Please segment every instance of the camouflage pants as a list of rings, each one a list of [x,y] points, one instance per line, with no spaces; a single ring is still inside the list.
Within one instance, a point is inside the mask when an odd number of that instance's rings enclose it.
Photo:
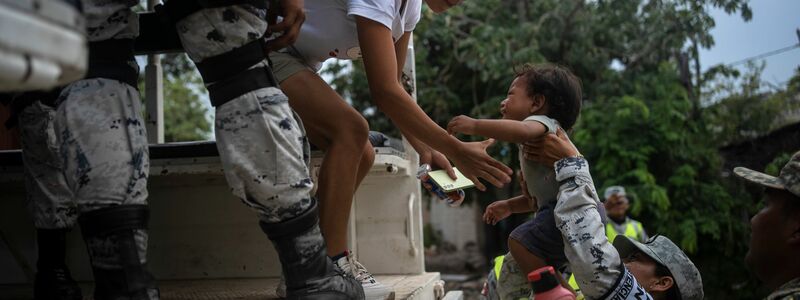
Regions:
[[[278,88],[270,87],[252,91],[216,108],[215,121],[215,134],[225,175],[234,195],[256,211],[262,221],[269,223],[281,222],[297,216],[311,206],[310,192],[313,186],[308,170],[309,147],[304,128],[288,103],[288,99]],[[266,11],[253,9],[247,6],[234,6],[225,8],[205,9],[187,17],[175,25],[188,56],[195,62],[232,50],[260,37],[266,29]],[[261,67],[267,65],[265,60],[252,67]],[[321,245],[321,241],[312,242]]]
[[[290,219],[305,211],[311,205],[310,194],[313,184],[308,172],[306,160],[309,152],[309,147],[302,124],[288,105],[288,99],[278,88],[265,88],[250,93],[217,108],[215,120],[215,133],[225,175],[233,193],[256,211],[264,222],[273,223]]]
[[[60,158],[57,138],[53,126],[55,114],[55,109],[38,101],[23,110],[19,116],[19,127],[21,135],[22,154],[25,170],[25,181],[27,193],[27,204],[33,218],[36,229],[62,229],[74,227],[77,216],[77,206],[72,197],[72,193],[63,174],[63,164]]]
[[[493,278],[496,280],[495,289],[496,287],[495,293],[489,293],[498,299],[505,300],[528,299],[528,298],[532,291],[531,287],[527,281],[527,276],[519,267],[511,254],[509,253],[505,255],[505,257],[500,272],[499,278]],[[495,275],[492,270],[490,275]]]
[[[146,204],[148,193],[146,184],[149,172],[148,144],[145,126],[141,116],[141,102],[138,91],[132,87],[115,80],[105,79],[85,79],[68,85],[62,92],[57,102],[58,106],[54,120],[54,125],[60,158],[66,183],[71,191],[79,214],[116,205]],[[113,268],[119,260],[114,237],[87,239],[87,245],[92,253],[92,265]],[[147,233],[138,229],[135,236],[140,258],[144,264],[147,243]]]

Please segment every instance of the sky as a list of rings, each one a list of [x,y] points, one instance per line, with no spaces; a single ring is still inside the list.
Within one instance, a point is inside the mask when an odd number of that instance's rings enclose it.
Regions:
[[[749,22],[745,22],[738,13],[734,15],[727,15],[724,11],[716,9],[712,10],[712,15],[716,22],[716,26],[711,32],[715,40],[715,44],[712,48],[700,50],[701,66],[704,70],[714,65],[722,63],[730,63],[800,43],[795,29],[800,28],[800,0],[753,0],[748,3],[752,6],[753,17]],[[796,48],[790,51],[764,58],[766,65],[761,79],[783,87],[800,64],[800,48]],[[745,64],[739,64],[737,68],[744,69]]]

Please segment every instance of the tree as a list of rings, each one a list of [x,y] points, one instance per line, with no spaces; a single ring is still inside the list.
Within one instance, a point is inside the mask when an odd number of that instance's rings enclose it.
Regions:
[[[717,149],[721,145],[712,130],[719,120],[703,104],[708,95],[703,91],[712,75],[700,73],[698,49],[714,45],[710,32],[715,22],[708,12],[711,7],[723,8],[727,13],[739,13],[747,21],[752,15],[746,0],[664,1],[655,0],[537,1],[487,0],[466,2],[440,16],[426,10],[415,32],[415,42],[419,104],[440,126],[460,113],[483,118],[499,118],[499,106],[513,77],[513,67],[523,63],[551,62],[567,66],[584,82],[584,111],[571,137],[591,163],[598,190],[613,184],[624,184],[637,200],[633,204],[633,214],[643,221],[648,231],[668,236],[689,253],[703,274],[707,297],[711,299],[753,299],[756,284],[744,269],[742,261],[747,245],[747,216],[755,211],[754,202],[739,184],[722,177],[721,159]],[[370,101],[362,66],[356,62],[351,73],[343,72],[341,66],[331,69],[337,90],[348,98],[359,111],[370,113],[377,111]],[[497,158],[516,167],[517,146],[500,145],[490,151]],[[482,205],[515,192],[515,184],[474,196]],[[380,113],[368,116],[372,129],[394,130]]]
[[[207,106],[203,104],[200,96],[206,93],[199,74],[185,54],[166,54],[161,57],[164,76],[164,142],[196,141],[209,139],[211,128],[211,124],[208,118],[208,111]],[[139,90],[143,91],[143,81],[140,77]],[[142,98],[144,103],[144,92]]]
[[[761,74],[765,65],[750,65],[748,70],[742,77],[738,73],[728,74],[719,74],[710,83],[714,92],[725,97],[709,106],[707,110],[711,121],[710,125],[718,144],[734,144],[760,136],[785,125],[789,122],[795,122],[800,121],[800,68],[798,68],[786,87],[770,87],[761,80]]]

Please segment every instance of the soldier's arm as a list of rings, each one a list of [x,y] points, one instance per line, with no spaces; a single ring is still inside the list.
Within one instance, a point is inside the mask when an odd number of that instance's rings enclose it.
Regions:
[[[589,298],[598,299],[613,287],[623,274],[623,267],[618,253],[613,247],[606,237],[597,206],[598,201],[592,178],[589,173],[588,164],[586,160],[580,157],[568,157],[555,162],[556,179],[561,182],[558,199],[554,212],[556,224],[562,234],[565,246],[565,253],[576,279],[584,294]]]
[[[589,170],[588,163],[583,157],[568,157],[555,162],[556,178],[561,184],[557,203],[554,211],[556,224],[562,234],[565,246],[565,253],[577,282],[587,299],[652,299],[638,283],[630,272],[624,267],[617,251],[607,239],[597,206],[599,202]]]
[[[549,134],[531,146],[531,155],[528,159],[541,163],[554,165],[556,179],[559,183],[559,193],[554,212],[556,226],[561,232],[564,243],[564,251],[577,282],[587,299],[652,299],[624,266],[618,253],[605,236],[604,227],[598,208],[600,204],[589,169],[588,162],[582,157],[563,131],[559,129],[557,135]]]

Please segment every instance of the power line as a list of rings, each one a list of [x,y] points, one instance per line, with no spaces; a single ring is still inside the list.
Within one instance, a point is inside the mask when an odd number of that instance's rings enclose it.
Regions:
[[[733,66],[764,58],[782,53],[790,51],[795,49],[800,48],[800,43],[794,45],[778,49],[764,53],[754,56],[737,61],[728,64],[729,66]]]
[[[800,48],[800,28],[796,28],[795,32],[798,39],[798,43],[790,46],[778,49],[764,53],[737,61],[728,64],[728,66],[733,66],[764,58],[782,53],[793,50],[793,49]]]

